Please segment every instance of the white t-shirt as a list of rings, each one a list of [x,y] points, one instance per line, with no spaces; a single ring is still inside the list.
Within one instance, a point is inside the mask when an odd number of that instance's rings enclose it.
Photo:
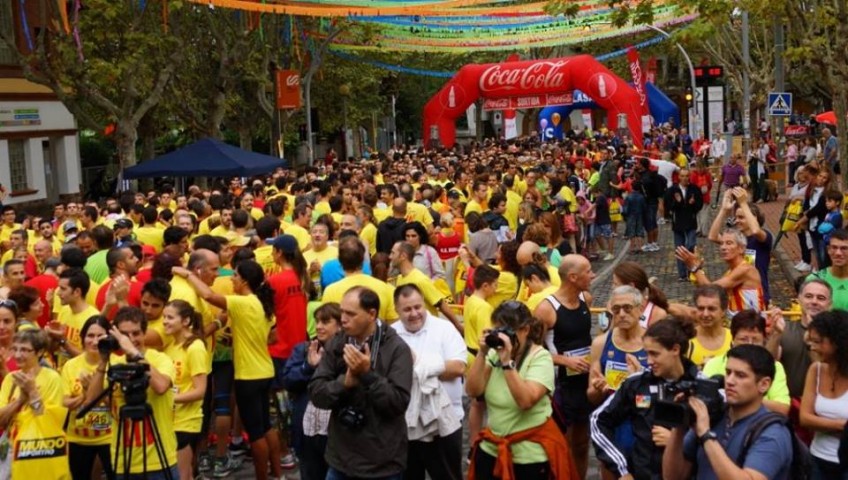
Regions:
[[[673,183],[672,177],[674,173],[680,170],[680,167],[674,163],[663,160],[653,160],[652,158],[651,163],[658,168],[658,174],[666,178],[668,187],[669,185],[670,187]]]
[[[391,325],[396,332],[408,345],[414,354],[427,353],[440,355],[445,361],[456,360],[466,364],[467,360],[467,353],[465,341],[453,325],[447,320],[440,318],[428,313],[423,327],[416,332],[409,332],[400,320]],[[451,400],[452,407],[457,418],[462,419],[464,415],[462,404],[462,396],[463,392],[462,377],[440,382]]]

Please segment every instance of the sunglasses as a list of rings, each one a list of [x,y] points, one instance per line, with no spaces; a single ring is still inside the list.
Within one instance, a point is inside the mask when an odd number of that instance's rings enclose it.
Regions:
[[[8,308],[14,312],[17,317],[18,307],[18,306],[16,302],[12,300],[6,299],[2,300],[0,300],[0,308]]]
[[[610,310],[613,314],[617,314],[621,312],[622,310],[626,313],[631,313],[635,307],[634,305],[630,304],[623,304],[621,305],[614,305],[610,306]]]

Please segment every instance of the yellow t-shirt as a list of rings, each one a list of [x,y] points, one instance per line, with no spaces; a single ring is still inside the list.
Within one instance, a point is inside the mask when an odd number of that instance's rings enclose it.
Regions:
[[[510,230],[514,232],[516,231],[518,227],[519,207],[522,200],[518,194],[510,190],[506,194],[506,211],[504,215],[508,222]]]
[[[135,229],[134,231],[137,241],[142,244],[153,246],[157,253],[162,251],[164,243],[163,230],[156,227],[143,226]]]
[[[707,362],[714,357],[720,356],[726,353],[731,347],[732,339],[732,335],[729,329],[724,328],[725,336],[723,343],[717,350],[708,350],[702,346],[697,337],[690,340],[690,353],[689,357],[701,370]]]
[[[547,265],[547,271],[549,275],[551,284],[552,286],[559,287],[561,282],[557,268],[556,268],[551,265]],[[531,295],[529,288],[524,284],[523,279],[519,288],[517,300],[521,302],[526,304]]]
[[[170,283],[171,287],[171,293],[169,301],[178,300],[183,300],[190,304],[201,315],[203,328],[215,319],[208,303],[200,297],[188,281],[188,280],[175,274]],[[210,353],[214,347],[214,336],[208,336],[205,341],[207,345],[207,349]]]
[[[311,242],[311,237],[309,233],[306,229],[301,226],[296,224],[292,224],[292,225],[285,229],[283,233],[293,236],[297,241],[299,249],[303,251],[307,249]]]
[[[148,322],[147,331],[155,331],[159,336],[162,342],[162,347],[159,351],[164,351],[166,347],[173,342],[173,337],[165,332],[164,328],[163,319],[162,317]]]
[[[43,403],[56,406],[62,406],[62,379],[57,371],[47,367],[41,367],[39,372],[36,377],[35,382]],[[19,398],[21,394],[21,388],[16,388],[12,389],[14,385],[13,377],[7,374],[3,379],[0,389],[0,409]],[[31,408],[27,404],[24,409]]]
[[[414,202],[407,202],[407,221],[412,222],[416,221],[422,223],[426,227],[432,225],[434,221],[427,207],[421,204]]]
[[[376,245],[377,229],[374,224],[369,222],[362,229],[359,236],[362,241],[368,246],[369,255],[373,257],[376,253]]]
[[[373,211],[375,219],[377,220],[377,225],[383,221],[391,216],[392,216],[392,208],[375,208]]]
[[[67,435],[68,441],[82,445],[107,445],[111,443],[114,423],[108,398],[104,398],[98,405],[93,408],[81,419],[77,419],[77,410],[69,410]],[[87,361],[86,356],[83,354],[71,359],[62,367],[61,376],[63,387],[63,394],[68,397],[85,396],[85,391],[81,380],[82,376],[93,375],[98,366],[97,362],[92,364]],[[104,388],[108,381],[104,380]]]
[[[330,285],[324,290],[322,300],[324,304],[333,302],[340,303],[345,293],[351,288],[357,286],[361,286],[366,287],[376,292],[380,300],[380,319],[391,323],[399,318],[395,310],[393,297],[394,289],[392,286],[378,279],[362,273],[355,274],[346,276],[342,279]]]
[[[482,215],[483,211],[481,204],[475,199],[471,199],[467,204],[464,212],[464,216],[468,216],[469,213],[474,212],[478,213],[478,214]]]
[[[227,237],[227,236],[230,231],[230,229],[221,225],[219,225],[211,230],[209,233],[210,235],[220,237]]]
[[[396,283],[397,287],[408,284],[412,284],[418,287],[421,291],[423,298],[427,305],[428,310],[434,315],[438,315],[438,310],[436,306],[445,299],[444,295],[436,288],[429,277],[417,268],[413,268],[406,276],[398,275]]]
[[[543,300],[557,291],[559,287],[555,285],[550,285],[550,286],[540,291],[529,296],[525,303],[532,315],[538,306]]]
[[[263,211],[260,209],[253,207],[249,213],[250,213],[250,215],[254,221],[258,221],[259,220],[265,216]]]
[[[515,299],[518,291],[518,279],[513,273],[505,271],[501,271],[499,275],[496,291],[487,301],[493,309],[508,300]]]
[[[319,201],[321,202],[317,202],[314,208],[315,212],[316,212],[322,215],[325,214],[330,214],[331,212],[331,208],[328,202],[329,201]]]
[[[21,224],[16,223],[11,226],[8,226],[4,224],[0,224],[0,242],[9,242],[12,231],[18,230],[22,228]]]
[[[63,245],[57,236],[54,235],[51,242],[53,255],[57,255],[60,254]],[[28,242],[27,249],[30,254],[34,254],[34,248],[35,244],[44,238],[40,236],[35,238],[35,235],[31,235]]]
[[[227,311],[233,339],[233,357],[236,380],[255,380],[272,378],[274,374],[274,368],[267,345],[268,335],[274,322],[266,318],[261,302],[255,295],[229,295],[225,297],[227,301]]]
[[[255,260],[262,268],[266,276],[276,272],[278,268],[274,260],[273,253],[273,245],[262,245],[254,250]]]
[[[338,258],[338,247],[328,246],[320,251],[312,249],[302,253],[306,261],[307,267],[311,265],[313,261],[317,261],[322,267],[327,261]],[[317,272],[312,274],[311,276],[312,282],[320,285],[320,270]]]
[[[186,349],[182,343],[178,344],[172,342],[165,348],[164,353],[170,357],[174,363],[175,372],[174,383],[177,393],[185,393],[193,388],[193,377],[197,375],[207,375],[210,362],[208,353],[204,347],[204,343],[199,339],[195,339]],[[202,409],[203,397],[193,402],[175,404],[174,417],[174,430],[179,432],[197,433],[201,431],[203,415]]]
[[[78,349],[82,349],[81,328],[90,317],[101,314],[95,307],[89,305],[79,313],[73,313],[70,306],[66,305],[60,311],[57,319],[60,324],[68,326],[64,337],[67,343]],[[70,359],[64,351],[59,355],[59,365],[61,366]]]
[[[124,455],[131,446],[133,453],[130,465],[130,474],[142,474],[145,470],[145,466],[141,449],[144,448],[146,454],[146,471],[154,472],[177,465],[177,445],[174,424],[174,389],[169,387],[162,395],[156,394],[150,386],[147,391],[147,401],[150,405],[159,431],[166,458],[166,466],[161,465],[156,449],[152,433],[149,428],[146,435],[142,436],[141,422],[133,426],[128,419],[122,429],[127,435],[122,435],[124,443],[121,449],[121,454],[117,460],[117,465],[123,465]],[[175,369],[173,361],[165,354],[155,350],[149,349],[144,352],[145,362],[160,373],[170,379],[173,388]],[[113,393],[112,414],[114,418],[119,418],[120,407],[126,404],[120,388],[116,388]],[[126,364],[126,357],[112,355],[109,365]],[[113,443],[111,449],[113,453],[119,440],[118,435],[113,435]]]
[[[476,295],[466,297],[463,309],[464,335],[465,342],[467,347],[476,351],[479,347],[479,339],[485,329],[491,328],[491,318],[494,308],[489,302]],[[468,352],[468,366],[473,361],[474,355]]]

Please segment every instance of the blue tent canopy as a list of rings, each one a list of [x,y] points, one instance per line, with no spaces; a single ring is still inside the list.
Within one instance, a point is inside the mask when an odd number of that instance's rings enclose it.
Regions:
[[[129,179],[151,177],[244,177],[271,172],[276,168],[286,166],[286,162],[276,157],[244,150],[211,138],[204,138],[198,142],[124,170],[123,179]]]

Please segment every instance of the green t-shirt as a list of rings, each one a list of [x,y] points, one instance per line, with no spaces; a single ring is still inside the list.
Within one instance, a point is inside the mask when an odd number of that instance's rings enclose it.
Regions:
[[[510,392],[502,369],[494,366],[484,393],[489,419],[489,426],[495,435],[501,437],[541,425],[552,415],[550,395],[543,396],[534,406],[525,411],[519,408]],[[551,353],[541,347],[536,347],[535,351],[530,353],[520,366],[519,371],[520,378],[537,382],[545,387],[549,392],[553,392],[555,377]],[[528,441],[512,444],[513,463],[518,464],[539,463],[549,461],[541,444]],[[483,441],[480,446],[487,454],[497,457],[497,448],[493,443]],[[490,364],[498,364],[498,357],[496,351],[490,351],[487,358]]]
[[[307,334],[309,339],[316,338],[316,329],[315,312],[319,307],[323,305],[323,302],[319,301],[309,301],[307,304]]]
[[[831,272],[831,268],[829,266],[828,268],[808,276],[806,280],[817,278],[825,281],[831,286],[833,291],[832,296],[832,309],[848,310],[848,279],[839,279],[834,277]]]
[[[775,376],[772,382],[770,389],[766,392],[765,399],[786,405],[790,405],[791,401],[785,371],[780,361],[775,361]],[[703,374],[708,377],[716,375],[725,375],[725,371],[727,360],[727,353],[713,358],[706,363],[703,369]]]

